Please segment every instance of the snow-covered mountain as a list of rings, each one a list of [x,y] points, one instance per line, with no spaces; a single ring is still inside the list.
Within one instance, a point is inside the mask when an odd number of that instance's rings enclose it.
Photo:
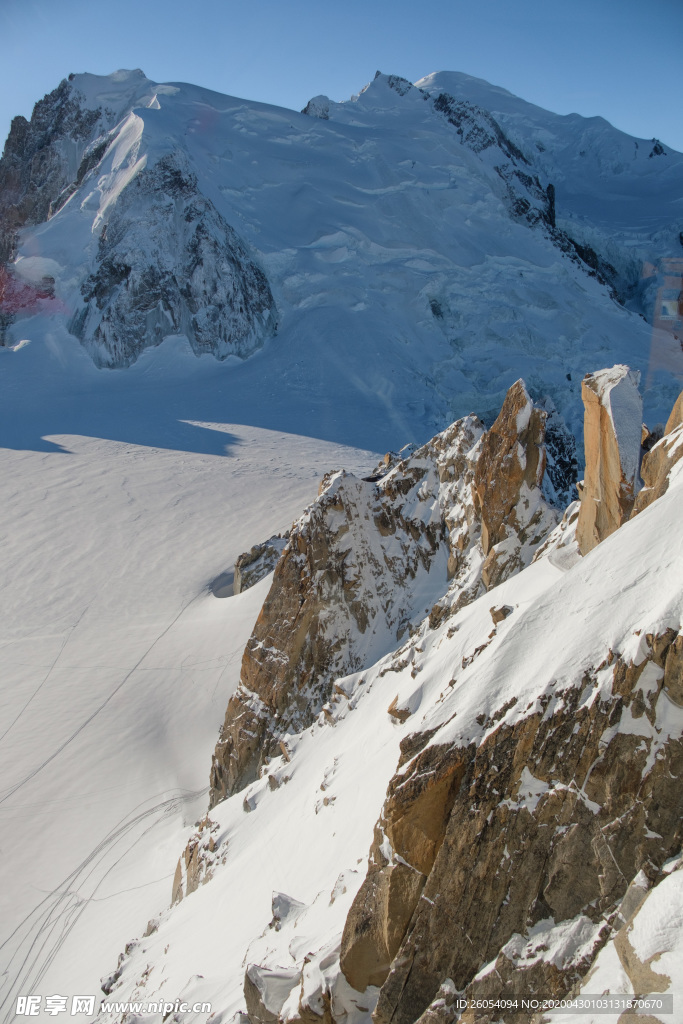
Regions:
[[[351,102],[311,101],[303,114],[226,97],[187,85],[156,85],[138,71],[109,76],[75,75],[38,104],[30,123],[15,118],[0,167],[5,345],[52,336],[69,359],[75,335],[99,366],[129,366],[148,346],[189,344],[194,352],[245,358],[265,344],[264,362],[220,378],[232,397],[264,376],[282,378],[322,411],[333,390],[357,423],[375,422],[378,395],[391,426],[379,442],[370,430],[361,444],[389,448],[402,439],[421,441],[472,410],[491,423],[511,382],[522,375],[536,400],[547,397],[580,442],[582,414],[574,383],[597,364],[623,362],[647,374],[646,415],[662,423],[674,397],[668,363],[679,364],[678,342],[651,324],[662,283],[661,260],[681,254],[676,204],[683,185],[683,156],[618,132],[601,119],[558,117],[462,74],[433,75],[414,86],[400,78],[380,74]],[[274,399],[290,407],[289,395]]]
[[[467,1000],[580,992],[663,993],[680,1001],[681,859],[681,486],[680,203],[683,156],[589,118],[555,116],[465,74],[437,73],[415,84],[383,74],[345,104],[316,96],[301,114],[121,71],[107,78],[73,75],[13,126],[0,166],[2,541],[0,552],[2,699],[0,816],[6,883],[0,895],[0,1003],[8,1021],[22,996],[57,999],[92,994],[102,1020],[356,1024],[451,1024]]]

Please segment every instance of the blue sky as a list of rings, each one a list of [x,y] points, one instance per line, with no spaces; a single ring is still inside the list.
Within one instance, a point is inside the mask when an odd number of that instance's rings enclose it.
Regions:
[[[313,94],[324,93],[339,101],[360,90],[378,69],[414,80],[435,70],[457,70],[486,79],[546,108],[562,113],[600,114],[631,135],[658,139],[683,151],[683,118],[681,114],[681,45],[683,41],[683,0],[430,0],[421,7],[413,0],[157,0],[4,0],[0,0],[0,135],[5,139],[12,115],[30,116],[32,105],[71,71],[106,74],[119,68],[139,67],[155,81],[188,81],[226,93],[300,109]]]

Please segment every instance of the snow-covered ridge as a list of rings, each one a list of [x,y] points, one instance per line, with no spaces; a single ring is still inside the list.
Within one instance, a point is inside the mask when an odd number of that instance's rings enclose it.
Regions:
[[[294,524],[257,623],[245,649],[239,687],[229,703],[211,771],[211,806],[248,784],[280,750],[286,751],[288,738],[330,711],[334,679],[370,665],[415,631],[426,615],[433,626],[524,567],[560,516],[543,498],[545,412],[535,408],[521,380],[510,389],[498,419],[487,433],[474,415],[462,419],[387,471],[361,481],[344,471],[324,478],[318,499]]]
[[[565,995],[579,985],[594,992],[588,972],[595,963],[601,991],[637,993],[641,968],[660,952],[673,964],[675,944],[669,924],[639,909],[647,892],[654,908],[670,893],[672,923],[678,920],[679,886],[671,872],[680,849],[681,796],[676,773],[683,727],[679,516],[681,463],[669,469],[669,489],[585,557],[558,561],[548,549],[533,564],[439,622],[428,616],[399,648],[362,670],[335,680],[333,696],[313,723],[286,738],[243,790],[215,806],[181,858],[179,879],[195,879],[174,908],[163,911],[123,956],[109,990],[116,999],[156,999],[169,982],[184,998],[211,999],[223,1019],[332,1021],[347,1024],[375,1021],[455,1021],[452,995],[483,999]],[[673,973],[654,968],[652,992],[678,992]],[[213,940],[224,913],[235,923],[223,942]],[[399,487],[411,465],[405,462],[387,475]],[[531,420],[524,407],[514,415],[520,430]],[[325,483],[332,493],[344,480],[336,474]],[[198,842],[208,851],[194,864]]]
[[[76,331],[101,366],[128,365],[145,346],[185,337],[196,353],[249,355],[278,329],[278,344],[266,347],[272,374],[281,374],[275,347],[284,346],[283,365],[316,356],[318,399],[340,384],[361,403],[392,394],[391,408],[403,410],[405,436],[421,440],[473,409],[491,423],[510,384],[522,373],[536,400],[547,398],[580,445],[581,412],[572,382],[593,367],[593,351],[604,351],[604,362],[624,362],[644,372],[653,337],[638,312],[650,313],[657,297],[657,274],[640,281],[642,261],[675,255],[679,245],[665,197],[680,185],[682,161],[675,153],[647,161],[647,174],[601,164],[596,173],[580,170],[610,126],[587,125],[586,158],[575,155],[575,123],[514,100],[515,121],[494,102],[499,94],[461,76],[433,76],[416,87],[394,75],[382,75],[346,104],[317,99],[305,115],[219,95],[194,86],[152,84],[139,72],[120,72],[106,78],[76,75],[38,105],[33,123],[16,121],[0,170],[7,256],[3,321],[7,345],[46,336],[45,311],[65,330]],[[207,274],[186,300],[177,282],[187,274],[191,238],[162,169],[168,159],[196,184],[197,200],[205,210],[207,246],[200,247]],[[655,362],[645,402],[646,419],[663,420],[674,394]],[[130,238],[116,258],[105,253],[109,219]],[[554,133],[541,153],[536,135],[546,120]],[[609,291],[614,288],[633,313],[615,306]],[[146,181],[154,187],[154,204],[142,202]],[[617,184],[625,201],[612,201]]]
[[[179,88],[154,85],[140,72],[118,72],[106,80],[91,75],[73,76],[37,105],[30,125],[21,118],[14,121],[0,169],[0,190],[4,184],[4,221],[0,214],[1,247],[7,261],[18,245],[17,227],[48,221],[68,229],[79,220],[86,256],[71,284],[69,328],[100,366],[128,366],[147,347],[156,346],[168,336],[183,335],[196,353],[211,352],[218,358],[251,355],[278,326],[275,305],[266,277],[236,233],[202,193],[187,153],[173,150],[150,157],[144,117],[134,110],[160,110],[159,97],[173,96]],[[40,280],[50,297],[62,291],[64,268],[60,260],[20,254],[10,271],[25,281],[34,281],[38,270],[48,268],[55,274]],[[5,327],[19,310],[10,296],[5,313]],[[81,301],[72,287],[78,281]]]

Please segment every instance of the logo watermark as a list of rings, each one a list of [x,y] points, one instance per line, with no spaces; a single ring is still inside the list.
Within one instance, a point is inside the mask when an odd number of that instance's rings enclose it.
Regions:
[[[141,1002],[116,1002],[103,1000],[96,1010],[97,998],[93,995],[75,995],[71,997],[56,995],[42,997],[38,995],[18,995],[15,1012],[17,1016],[38,1016],[41,1010],[52,1017],[65,1012],[71,1016],[84,1014],[93,1017],[96,1012],[105,1013],[162,1014],[164,1017],[172,1013],[212,1013],[212,1004],[206,1001],[190,1003],[178,999],[174,1001],[165,1000]]]

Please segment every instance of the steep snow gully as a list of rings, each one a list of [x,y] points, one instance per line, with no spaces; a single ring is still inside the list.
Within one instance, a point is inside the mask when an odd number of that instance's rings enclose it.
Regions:
[[[12,126],[0,164],[0,537],[0,832],[6,883],[0,891],[0,1002],[6,1022],[29,1011],[123,1024],[394,1024],[556,1020],[520,1000],[581,997],[580,1022],[606,1019],[594,996],[650,999],[636,1020],[683,1021],[683,803],[682,473],[683,437],[683,226],[674,215],[683,190],[683,157],[656,142],[629,138],[601,119],[554,115],[475,78],[445,71],[413,83],[384,73],[343,104],[318,95],[299,113],[123,71],[110,76],[72,75]]]

